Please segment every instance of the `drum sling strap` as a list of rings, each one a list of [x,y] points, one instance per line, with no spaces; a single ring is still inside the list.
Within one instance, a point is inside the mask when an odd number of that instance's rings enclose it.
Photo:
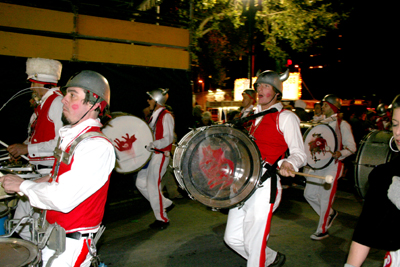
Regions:
[[[266,163],[266,164],[262,167],[266,169],[265,173],[263,175],[260,180],[261,184],[263,184],[267,179],[271,178],[271,191],[270,202],[271,204],[275,202],[276,198],[277,188],[277,173],[276,171],[279,159],[274,163],[275,164],[270,165]],[[242,124],[255,119],[258,117],[266,115],[266,114],[278,112],[279,111],[275,108],[271,108],[271,109],[266,110],[253,115],[242,118],[237,120],[230,121],[227,123],[231,123],[235,125],[242,125]]]
[[[266,162],[263,166],[266,170],[265,172],[260,179],[260,184],[263,184],[266,180],[270,178],[271,180],[271,189],[270,204],[272,204],[274,203],[276,199],[277,189],[277,173],[278,161],[283,157],[280,157],[274,164],[270,165],[267,163]]]

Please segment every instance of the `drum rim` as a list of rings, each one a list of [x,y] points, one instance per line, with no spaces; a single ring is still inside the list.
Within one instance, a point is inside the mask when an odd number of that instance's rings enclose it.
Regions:
[[[241,131],[230,126],[224,125],[214,125],[212,126],[205,126],[195,129],[195,133],[193,134],[193,131],[184,136],[179,143],[180,144],[188,138],[191,133],[193,135],[186,144],[188,144],[198,135],[208,130],[213,131],[218,131],[222,128],[237,132],[238,134],[242,136],[255,148],[255,152],[251,153],[251,151],[249,148],[249,154],[257,154],[257,157],[253,157],[253,161],[258,161],[253,163],[254,170],[251,177],[248,178],[248,182],[246,187],[252,186],[250,189],[244,190],[238,195],[233,198],[229,199],[229,201],[235,200],[233,204],[226,205],[227,200],[219,201],[209,198],[204,197],[196,188],[190,185],[188,189],[185,179],[182,175],[182,158],[185,158],[187,152],[188,152],[187,148],[182,150],[178,165],[177,167],[175,163],[175,156],[177,153],[174,156],[174,172],[180,176],[181,181],[184,185],[184,189],[188,192],[191,197],[195,199],[199,202],[209,207],[218,209],[225,208],[229,208],[237,206],[244,202],[251,197],[254,192],[257,188],[261,175],[262,170],[261,165],[261,155],[257,145],[248,135]],[[192,193],[190,189],[194,189],[197,192],[193,192]],[[179,170],[175,171],[175,170],[176,166]]]
[[[373,143],[375,142],[368,142],[372,135],[376,135],[381,132],[386,133],[390,135],[394,135],[391,131],[385,130],[373,130],[363,136],[359,143],[359,148],[357,152],[356,157],[354,164],[354,186],[359,196],[363,199],[364,199],[368,190],[368,176],[367,178],[364,187],[359,183],[361,176],[359,172],[361,172],[360,167],[361,169],[361,166],[365,167],[369,167],[364,164],[359,163],[359,162],[364,154],[363,155],[365,145],[368,144]],[[386,163],[391,161],[393,157],[394,153],[391,151],[389,147],[388,148],[388,152],[385,158],[385,163]],[[370,167],[371,169],[369,173],[367,174],[371,173],[374,168],[375,167]],[[384,163],[380,163],[379,165],[384,164]]]
[[[305,143],[305,140],[309,132],[313,129],[318,126],[327,126],[332,132],[335,139],[335,151],[337,151],[338,147],[338,142],[336,134],[334,130],[330,125],[322,123],[320,123],[313,126],[308,129],[307,130],[304,134],[303,139],[303,143]],[[326,168],[332,162],[334,158],[332,156],[328,163],[326,163],[323,167],[317,168],[315,168],[309,165],[307,161],[307,166],[314,170],[320,170]]]
[[[39,250],[37,246],[33,243],[26,240],[15,238],[8,238],[0,237],[0,244],[8,244],[15,243],[24,247],[29,251],[29,257],[22,263],[20,263],[20,266],[25,266],[28,264],[33,262],[37,257],[39,253]]]
[[[121,117],[133,117],[138,119],[145,123],[145,124],[148,128],[151,134],[151,138],[153,143],[154,141],[154,135],[152,130],[146,121],[139,117],[125,112],[112,112],[114,113],[118,113],[117,115],[108,121],[106,125],[102,128],[102,132],[107,126],[109,126],[112,120]],[[117,173],[124,174],[131,174],[139,171],[151,160],[153,153],[154,152],[150,152],[149,156],[145,163],[138,167],[134,170],[125,172],[117,169],[117,167],[114,167],[114,169]],[[119,161],[117,160],[116,160],[117,162]]]

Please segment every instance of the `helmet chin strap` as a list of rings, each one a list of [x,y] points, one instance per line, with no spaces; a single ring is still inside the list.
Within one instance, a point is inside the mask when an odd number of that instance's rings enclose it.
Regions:
[[[101,97],[97,98],[95,102],[91,107],[79,120],[74,123],[69,124],[72,126],[73,126],[80,122],[88,113],[90,111],[91,111],[95,104],[97,104],[97,103],[100,98]]]

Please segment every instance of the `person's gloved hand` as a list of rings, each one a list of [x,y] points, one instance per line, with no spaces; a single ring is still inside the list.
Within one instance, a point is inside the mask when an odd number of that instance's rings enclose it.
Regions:
[[[154,146],[153,142],[150,142],[145,148],[150,152],[154,152],[155,144]]]
[[[400,177],[396,176],[393,176],[392,180],[392,184],[390,186],[388,190],[388,197],[397,208],[400,209]]]

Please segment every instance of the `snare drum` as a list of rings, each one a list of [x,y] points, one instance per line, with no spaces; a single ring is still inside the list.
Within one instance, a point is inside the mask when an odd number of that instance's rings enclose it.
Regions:
[[[305,150],[307,157],[307,165],[315,170],[320,170],[326,168],[333,160],[332,153],[338,150],[338,143],[336,135],[334,130],[329,125],[325,124],[318,124],[311,127],[307,130],[303,136]]]
[[[42,174],[35,170],[35,166],[31,164],[24,164],[26,165],[18,164],[10,164],[6,165],[2,165],[0,168],[0,171],[3,171],[3,174],[14,174],[24,179],[30,180],[34,180],[43,176],[47,175],[49,173],[43,174],[45,173]],[[47,170],[52,170],[50,169],[44,169]]]
[[[392,136],[392,131],[372,131],[365,136],[360,142],[360,147],[357,153],[356,159],[355,170],[355,186],[358,193],[363,199],[367,193],[368,187],[368,177],[373,168],[381,164],[387,163],[397,156],[397,153],[393,153],[389,147],[389,143]]]
[[[0,266],[39,266],[41,259],[41,254],[36,246],[32,243],[22,239],[10,238],[6,238],[0,237]]]
[[[173,166],[176,178],[181,188],[186,190],[190,196],[205,205],[214,208],[228,208],[240,205],[252,195],[258,185],[262,168],[261,167],[261,156],[257,146],[253,140],[246,134],[239,130],[225,125],[217,125],[198,128],[190,132],[183,137],[178,144],[173,157]]]
[[[145,146],[154,141],[153,134],[147,123],[138,117],[124,113],[114,113],[113,119],[110,120],[106,127],[101,130],[112,142],[115,148],[117,156],[117,163],[115,169],[118,173],[129,173],[139,171],[150,160],[152,153],[146,150]]]

